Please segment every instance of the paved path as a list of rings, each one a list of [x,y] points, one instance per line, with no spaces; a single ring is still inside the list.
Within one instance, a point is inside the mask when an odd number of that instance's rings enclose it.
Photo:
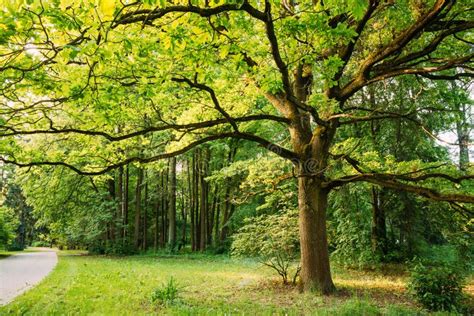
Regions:
[[[32,287],[43,279],[55,266],[57,262],[57,256],[54,250],[47,248],[34,248],[36,252],[26,252],[13,255],[4,259],[0,259],[0,306],[8,303],[14,299],[14,298]]]

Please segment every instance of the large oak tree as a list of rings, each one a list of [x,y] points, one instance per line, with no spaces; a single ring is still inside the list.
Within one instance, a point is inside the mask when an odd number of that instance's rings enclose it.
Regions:
[[[329,191],[349,183],[364,181],[375,185],[417,194],[435,200],[456,203],[473,203],[474,196],[466,194],[472,174],[459,174],[440,166],[412,164],[410,169],[377,167],[357,157],[362,156],[356,146],[336,142],[338,131],[346,125],[376,120],[409,119],[426,129],[415,113],[405,115],[349,102],[370,85],[380,82],[391,85],[391,78],[399,76],[418,76],[420,81],[468,78],[472,76],[472,31],[474,27],[472,1],[437,0],[433,1],[400,0],[390,1],[365,0],[287,1],[152,1],[121,2],[108,0],[99,2],[37,1],[5,2],[0,15],[0,76],[1,105],[0,109],[1,161],[24,167],[47,165],[67,167],[83,175],[101,175],[131,163],[148,163],[176,156],[207,142],[228,138],[245,140],[267,149],[292,163],[298,184],[299,218],[301,253],[301,279],[305,290],[334,291],[330,270],[326,230],[326,212]],[[287,133],[274,135],[272,127],[276,124],[284,126]],[[444,183],[443,193],[434,189]]]

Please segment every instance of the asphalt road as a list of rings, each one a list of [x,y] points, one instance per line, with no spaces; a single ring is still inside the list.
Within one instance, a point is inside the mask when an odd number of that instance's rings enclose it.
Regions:
[[[0,259],[0,305],[8,304],[11,301],[17,296],[23,293],[41,281],[44,277],[50,273],[57,263],[57,256],[54,250],[47,248],[34,248],[35,252],[26,252],[13,255],[4,259]]]

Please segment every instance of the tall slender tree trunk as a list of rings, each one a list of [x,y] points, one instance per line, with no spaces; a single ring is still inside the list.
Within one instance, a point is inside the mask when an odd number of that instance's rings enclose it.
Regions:
[[[205,179],[207,172],[210,157],[209,149],[205,147],[204,151],[204,155],[201,156],[200,167],[200,186],[201,190],[200,195],[200,245],[199,247],[201,251],[206,249],[208,230],[207,232],[208,224],[207,222],[208,218],[208,185]]]
[[[116,215],[116,208],[114,207],[111,211],[112,216],[111,220],[108,224],[108,241],[113,241],[115,237],[115,233]],[[109,197],[112,202],[116,202],[115,179],[109,179],[107,182],[108,185]]]
[[[127,165],[125,169],[125,180],[123,194],[122,216],[123,220],[123,224],[122,237],[124,241],[127,239],[128,235],[128,229],[129,197],[129,166]]]
[[[142,168],[138,168],[137,183],[136,182],[135,195],[135,215],[134,236],[134,245],[136,249],[138,249],[140,245],[140,222],[141,214],[141,190],[143,179],[143,170]]]
[[[387,247],[386,224],[385,211],[383,206],[382,199],[382,191],[379,192],[374,185],[372,188],[372,217],[371,234],[371,238],[372,250],[374,254],[380,255],[382,260],[383,260],[387,252]]]
[[[188,160],[188,181],[189,185],[190,207],[190,223],[191,221],[190,231],[191,247],[192,251],[196,251],[195,247],[196,243],[195,238],[195,219],[194,210],[196,201],[194,191],[195,193],[194,170],[194,160],[195,162],[194,156],[195,154],[193,150],[193,154],[191,162],[191,164]]]
[[[463,128],[459,126],[458,127],[457,129],[458,133],[459,155],[459,168],[464,171],[467,170],[470,161],[469,156],[469,143],[470,141],[469,132],[467,131]]]
[[[372,186],[372,214],[371,237],[371,244],[373,253],[379,255],[383,261],[387,251],[387,239],[386,230],[385,211],[383,207],[382,195],[382,191],[377,190],[376,186]],[[381,151],[381,146],[376,139],[380,128],[380,121],[374,120],[370,121],[372,144],[373,142],[374,147]],[[368,100],[372,110],[377,110],[377,100],[375,94],[375,86],[369,86],[368,90],[369,97]],[[364,92],[362,94],[363,98],[363,102],[367,102]]]
[[[469,154],[470,132],[473,124],[471,116],[472,116],[470,104],[463,102],[459,95],[460,91],[460,87],[457,86],[457,82],[453,80],[450,82],[451,86],[451,92],[455,97],[453,106],[455,111],[457,115],[456,126],[457,142],[459,150],[459,168],[464,171],[468,168],[470,159]]]
[[[194,250],[198,250],[200,245],[200,219],[199,215],[200,197],[199,195],[200,189],[202,190],[199,185],[200,184],[199,179],[200,170],[199,166],[200,156],[200,151],[198,147],[195,151],[195,155],[193,161],[194,166],[193,170],[194,180],[194,199],[195,203],[194,208],[194,228],[195,226],[194,232],[195,240],[194,238],[195,243]]]
[[[233,212],[233,205],[230,200],[231,198],[231,183],[227,183],[224,194],[224,205],[220,235],[219,239],[221,244],[225,241],[227,237],[229,232],[229,228],[228,224]],[[227,165],[229,166],[233,161],[236,155],[237,151],[237,147],[232,147],[232,144],[227,159]]]
[[[226,240],[228,233],[228,223],[230,216],[229,217],[230,209],[230,186],[227,185],[225,190],[224,201],[224,206],[222,222],[220,236],[220,240],[221,244]]]
[[[207,244],[212,246],[213,232],[215,220],[215,218],[217,199],[217,194],[218,188],[217,184],[216,184],[213,191],[212,198],[212,203],[210,208],[210,212],[208,218],[208,229],[207,227],[208,233]]]
[[[161,188],[159,183],[160,179],[158,179],[157,191],[157,197],[155,202],[154,213],[154,234],[153,243],[154,251],[156,252],[158,248],[159,238],[159,224],[160,206],[161,202],[160,197]]]
[[[123,208],[123,173],[124,171],[122,166],[118,168],[117,177],[117,188],[116,192],[117,202],[116,216],[116,220],[115,222],[117,227],[116,231],[116,235],[115,237],[118,241],[121,236],[122,238],[123,230],[123,216],[122,212]]]
[[[160,245],[162,248],[166,246],[165,245],[167,241],[167,227],[168,229],[167,223],[168,201],[168,168],[163,172],[162,173],[162,201],[161,206],[162,204],[161,211],[161,228]]]
[[[185,188],[183,184],[181,194],[181,215],[182,221],[181,234],[181,238],[180,245],[178,250],[179,250],[183,247],[185,247],[186,241],[186,232],[187,218],[186,205],[185,192]]]
[[[174,249],[176,245],[176,158],[172,157],[170,160],[170,171],[169,176],[170,174],[169,191],[169,216],[168,237],[168,242],[170,249]]]
[[[219,236],[220,230],[219,232],[220,226],[219,227],[220,217],[220,210],[221,206],[220,199],[218,196],[217,202],[215,220],[214,239],[214,245],[217,246],[220,241]]]
[[[145,193],[143,209],[143,218],[142,245],[142,249],[146,251],[148,246],[147,242],[148,240],[148,185],[147,174],[145,174]]]
[[[415,244],[417,240],[417,235],[415,229],[414,231],[415,215],[416,215],[413,210],[413,204],[414,202],[406,192],[399,192],[399,199],[403,206],[402,212],[403,212],[402,222],[400,228],[400,237],[399,242],[404,246],[405,254],[408,258],[412,258],[414,256]]]

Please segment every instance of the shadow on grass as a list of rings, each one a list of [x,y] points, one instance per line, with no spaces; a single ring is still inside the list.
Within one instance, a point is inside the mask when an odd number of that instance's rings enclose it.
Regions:
[[[420,307],[406,290],[404,284],[404,279],[392,279],[391,277],[369,276],[364,273],[362,274],[355,273],[352,277],[345,275],[342,279],[335,278],[336,292],[327,296],[320,295],[316,293],[305,293],[307,297],[311,297],[318,298],[320,307],[325,307],[338,306],[356,300],[368,302],[372,305],[381,308],[391,305],[397,305],[416,309]],[[283,305],[285,301],[289,297],[297,297],[302,293],[298,285],[284,285],[278,278],[260,280],[258,283],[249,286],[247,289],[253,292],[265,292],[273,297]]]

